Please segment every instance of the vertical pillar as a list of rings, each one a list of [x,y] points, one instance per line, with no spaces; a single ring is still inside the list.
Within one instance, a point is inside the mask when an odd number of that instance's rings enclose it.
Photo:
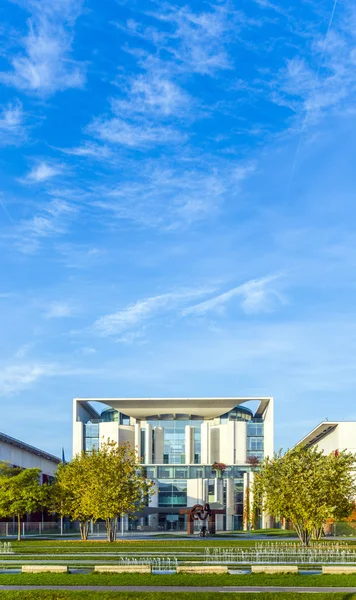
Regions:
[[[188,425],[188,426],[185,427],[185,463],[188,464],[194,464],[194,427]]]
[[[220,502],[218,503],[223,504],[223,481],[222,479],[217,477],[215,480],[214,485],[215,502]]]
[[[243,476],[243,530],[247,530],[248,528],[249,505],[249,473],[245,472]]]
[[[206,465],[209,464],[209,423],[207,422],[203,422],[201,426],[201,463]]]
[[[154,428],[154,463],[157,464],[163,464],[164,458],[164,428],[158,426]]]
[[[204,482],[203,478],[198,478],[197,481],[197,503],[204,504],[206,500],[205,499],[204,486]]]
[[[231,478],[227,478],[226,483],[226,531],[233,530],[233,516],[235,513],[234,484],[234,480]]]
[[[141,427],[140,422],[136,422],[135,426],[134,427],[134,443],[137,454],[139,461],[139,462],[143,462],[142,452],[141,445]]]
[[[150,423],[146,423],[145,428],[145,444],[146,448],[145,459],[145,464],[152,464],[153,457],[152,456],[152,426]]]

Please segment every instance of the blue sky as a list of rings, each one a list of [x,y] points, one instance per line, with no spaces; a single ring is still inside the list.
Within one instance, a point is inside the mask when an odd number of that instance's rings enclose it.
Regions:
[[[71,449],[71,401],[74,396],[171,396],[274,395],[276,402],[276,448],[291,445],[325,418],[355,420],[356,348],[355,297],[356,7],[350,0],[333,4],[332,0],[285,2],[265,0],[166,3],[157,1],[91,0],[3,0],[0,9],[0,292],[1,326],[0,364],[1,430],[57,454]]]

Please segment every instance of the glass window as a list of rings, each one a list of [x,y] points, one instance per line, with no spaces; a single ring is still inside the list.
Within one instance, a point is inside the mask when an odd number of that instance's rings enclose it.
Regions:
[[[120,413],[120,424],[122,425],[126,425],[126,426],[130,425],[130,417],[122,413]]]
[[[165,479],[169,479],[173,478],[174,474],[174,472],[173,467],[167,467],[159,466],[158,469],[158,477],[161,478]]]
[[[157,416],[147,417],[147,422],[151,424],[152,428],[157,427],[163,428],[164,441],[163,460],[164,464],[186,464],[185,441],[185,428],[189,425],[194,427],[195,461],[199,462],[201,450],[200,434],[200,427],[203,421],[202,419],[193,418],[191,419],[186,415],[177,415],[175,419],[172,415],[162,415],[158,420]],[[157,462],[154,453],[153,454],[153,463]]]
[[[187,479],[188,475],[188,468],[186,467],[175,467],[174,472],[174,474],[175,478],[180,479]]]
[[[154,479],[157,477],[156,468],[157,467],[148,467],[146,468],[145,469],[145,473],[147,478],[150,479]]]
[[[186,481],[178,481],[174,479],[172,480],[158,480],[158,506],[161,507],[185,507],[187,504],[187,486]]]
[[[88,421],[90,422],[84,424],[84,452],[90,452],[94,449],[99,449],[99,422],[92,422]]]
[[[200,478],[204,478],[204,467],[190,467],[190,478],[193,479]]]

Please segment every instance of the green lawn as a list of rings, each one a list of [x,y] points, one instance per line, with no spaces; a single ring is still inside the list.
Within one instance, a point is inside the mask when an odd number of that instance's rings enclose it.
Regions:
[[[183,587],[188,586],[276,586],[301,587],[307,586],[316,587],[356,587],[356,575],[309,575],[277,574],[273,575],[257,574],[242,575],[190,574],[156,575],[146,574],[122,573],[124,574],[0,574],[0,585],[100,585],[111,586],[115,585],[126,586],[132,585],[139,586],[151,585],[155,586],[178,585]]]
[[[39,591],[1,591],[1,600],[62,600],[66,599],[75,600],[111,600],[116,597],[122,600],[166,600],[167,594],[159,592],[150,593],[120,592],[119,593],[111,592],[106,593],[100,592],[95,592]],[[240,600],[316,600],[315,593],[311,594],[305,593],[275,593],[219,593],[219,599],[228,600],[232,598],[237,598]],[[216,600],[216,593],[189,593],[189,597],[185,592],[173,593],[169,593],[169,600],[202,600]],[[356,600],[356,595],[345,593],[328,594],[328,600]]]
[[[30,540],[26,538],[22,542],[11,541],[12,547],[17,554],[59,554],[65,552],[84,554],[94,552],[142,552],[152,551],[165,553],[168,549],[171,555],[176,551],[183,551],[187,550],[198,551],[205,548],[234,547],[254,547],[257,540],[243,538],[240,536],[226,536],[224,540],[204,539],[198,539],[191,540],[187,539],[177,540],[166,539],[154,540],[150,539],[146,540],[125,540],[112,543],[96,540],[84,542],[77,540]],[[284,544],[283,540],[269,540],[265,542],[259,540],[258,543],[279,544]],[[344,541],[349,545],[356,545],[356,541],[348,540]],[[334,544],[333,540],[323,540],[323,543]],[[6,554],[1,556],[5,558]]]

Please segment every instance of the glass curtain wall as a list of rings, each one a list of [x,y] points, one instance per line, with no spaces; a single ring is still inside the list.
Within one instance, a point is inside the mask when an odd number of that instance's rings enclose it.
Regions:
[[[158,419],[154,417],[146,419],[146,421],[151,424],[152,428],[159,427],[163,428],[164,432],[164,451],[163,460],[164,464],[184,464],[186,461],[185,446],[185,430],[186,426],[194,426],[194,440],[196,444],[195,458],[194,462],[199,464],[200,458],[200,436],[202,419],[175,418],[171,417]],[[156,462],[154,455],[153,457],[153,463]],[[144,423],[141,424],[144,428]]]

